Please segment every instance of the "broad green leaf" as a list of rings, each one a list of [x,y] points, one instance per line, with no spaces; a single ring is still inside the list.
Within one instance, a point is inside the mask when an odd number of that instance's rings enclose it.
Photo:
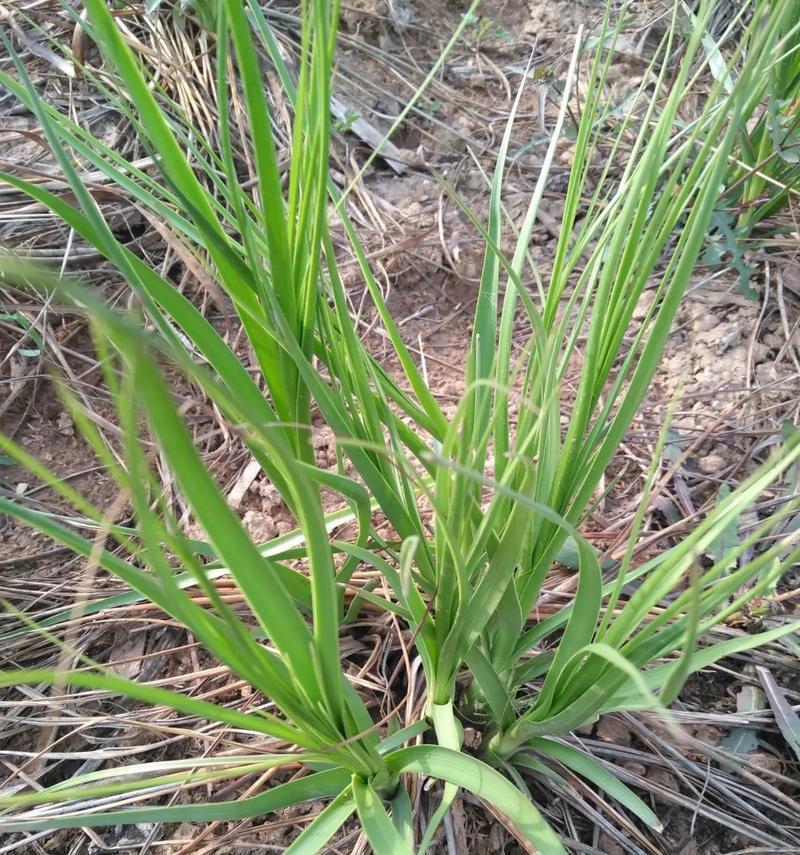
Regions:
[[[352,789],[356,810],[368,840],[374,852],[386,853],[386,855],[412,855],[413,850],[404,837],[398,832],[383,806],[382,801],[370,783],[355,776],[352,782]]]
[[[556,835],[531,802],[511,783],[498,772],[479,760],[459,752],[439,746],[421,745],[402,749],[386,757],[387,764],[393,773],[411,772],[439,778],[467,790],[503,812],[515,825],[530,843],[543,855],[565,855],[566,851]]]

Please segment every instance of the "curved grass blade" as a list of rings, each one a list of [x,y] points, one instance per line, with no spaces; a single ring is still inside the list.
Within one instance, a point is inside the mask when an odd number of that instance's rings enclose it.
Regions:
[[[21,832],[70,828],[95,827],[160,822],[193,822],[226,821],[260,816],[304,802],[338,796],[348,785],[349,775],[344,770],[337,769],[312,774],[271,788],[257,796],[229,801],[167,806],[152,806],[94,813],[84,813],[68,815],[44,815],[33,818],[17,818],[2,816],[0,823],[5,832]]]
[[[285,851],[285,855],[316,855],[324,849],[331,839],[352,814],[355,809],[355,804],[353,799],[352,786],[348,784],[301,833],[290,845]]]
[[[608,795],[615,799],[646,823],[659,832],[663,829],[662,823],[648,805],[602,765],[583,752],[563,743],[551,739],[540,738],[529,741],[528,746],[538,752],[554,759],[593,783]]]
[[[447,781],[476,795],[498,809],[514,822],[516,826],[541,855],[566,855],[566,851],[556,835],[533,804],[510,782],[498,772],[476,758],[439,746],[421,745],[402,749],[386,757],[387,765],[393,773],[409,772],[428,775]]]

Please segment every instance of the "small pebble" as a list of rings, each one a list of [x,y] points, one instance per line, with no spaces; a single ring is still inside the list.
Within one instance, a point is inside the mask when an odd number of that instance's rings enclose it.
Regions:
[[[277,535],[278,531],[274,521],[272,517],[260,511],[249,510],[245,514],[242,520],[245,527],[253,540],[257,543],[263,543],[272,539]]]
[[[709,454],[699,460],[698,464],[701,472],[705,474],[720,474],[726,465],[725,459],[721,456],[717,454]]]

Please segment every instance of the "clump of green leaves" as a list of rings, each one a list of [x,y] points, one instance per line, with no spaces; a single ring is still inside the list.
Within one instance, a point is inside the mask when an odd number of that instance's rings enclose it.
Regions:
[[[70,522],[0,498],[0,508],[89,558],[169,614],[264,699],[246,712],[121,678],[86,657],[80,670],[13,670],[0,674],[0,685],[49,682],[107,690],[256,734],[277,747],[269,753],[103,769],[45,789],[2,797],[5,830],[242,818],[313,799],[330,801],[288,851],[319,852],[355,811],[375,852],[403,853],[428,847],[459,787],[472,791],[509,817],[525,838],[545,855],[565,850],[526,792],[525,777],[542,775],[542,758],[585,776],[655,828],[659,821],[650,808],[599,764],[560,738],[610,710],[668,707],[689,674],[721,658],[793,631],[792,625],[698,649],[698,640],[770,586],[800,553],[791,541],[753,551],[764,533],[797,507],[794,501],[708,567],[699,564],[734,519],[800,456],[796,440],[731,493],[687,539],[641,568],[632,567],[633,531],[628,556],[608,574],[578,529],[607,467],[647,391],[703,242],[755,84],[773,68],[785,18],[778,9],[747,30],[727,74],[718,80],[700,116],[687,128],[678,123],[678,108],[701,74],[703,7],[677,73],[658,63],[674,49],[676,18],[654,63],[656,94],[637,93],[644,116],[620,178],[608,179],[618,148],[633,130],[633,112],[622,123],[598,177],[594,163],[601,147],[602,94],[616,33],[607,14],[593,54],[555,257],[546,282],[527,250],[569,104],[583,43],[577,39],[554,133],[510,259],[500,250],[507,227],[501,195],[517,100],[495,166],[488,224],[480,223],[443,179],[442,184],[472,219],[486,246],[462,397],[453,416],[444,413],[400,336],[328,171],[331,85],[338,4],[311,0],[303,6],[301,62],[293,78],[257,2],[224,0],[215,19],[221,150],[162,108],[157,87],[132,55],[103,0],[86,0],[89,28],[130,101],[120,103],[152,149],[157,176],[137,168],[38,98],[22,67],[1,82],[35,113],[77,202],[7,173],[0,178],[48,207],[113,263],[137,297],[137,315],[120,316],[75,281],[56,286],[88,310],[124,439],[118,460],[65,389],[69,410],[134,510],[135,525],[121,530],[8,439],[2,448],[42,477],[128,556],[127,560],[76,532]],[[428,703],[423,719],[380,727],[339,664],[339,639],[345,623],[345,592],[359,565],[382,574],[389,594],[361,590],[361,599],[394,614],[411,632],[423,666]],[[76,158],[100,169],[139,205],[159,217],[205,262],[234,305],[254,352],[260,376],[255,379],[196,307],[149,265],[116,239],[74,167]],[[297,533],[262,545],[251,542],[200,459],[159,370],[164,362],[191,379],[236,430],[296,518]],[[331,202],[351,241],[370,296],[400,366],[402,381],[389,376],[360,341],[341,278],[328,222]],[[290,763],[303,765],[308,773],[247,799],[197,804],[151,803],[177,787],[213,783]],[[285,190],[261,76],[263,56],[270,58],[294,107],[292,158]],[[162,497],[141,431],[145,424],[207,539],[201,546],[186,537]],[[578,590],[571,604],[543,622],[531,620],[551,566],[567,547],[573,551]],[[232,88],[241,82],[257,179],[253,194],[240,181],[228,108]],[[445,781],[442,802],[419,840],[404,772]],[[342,461],[336,472],[316,466],[309,437],[312,405],[334,432]],[[330,538],[321,490],[336,493],[358,532],[347,541]],[[212,580],[229,574],[246,600],[252,622],[246,622],[220,598]],[[463,748],[461,720],[466,716],[484,732],[479,756]],[[576,400],[567,405],[561,390],[582,346]],[[643,324],[631,320],[647,285],[655,288]],[[58,633],[64,615],[18,631]],[[372,526],[376,507],[393,528],[389,537]],[[189,583],[200,589],[209,605],[200,606],[184,592]],[[512,346],[520,322],[529,330],[521,353]],[[134,793],[152,802],[136,808],[121,805]],[[25,270],[7,261],[5,275],[25,279]],[[236,61],[239,81],[228,79],[229,56]],[[639,588],[626,600],[622,589],[635,579]]]
[[[750,296],[756,296],[748,281],[752,271],[745,259],[745,254],[781,232],[795,230],[795,218],[790,215],[788,228],[775,224],[776,217],[788,207],[792,209],[800,200],[800,57],[800,34],[796,25],[800,17],[800,0],[787,0],[779,4],[764,1],[751,10],[745,3],[722,37],[723,42],[735,31],[741,16],[750,13],[755,21],[763,20],[778,7],[784,20],[775,37],[774,51],[776,60],[762,77],[754,82],[731,156],[731,166],[725,178],[725,190],[712,222],[714,229],[704,260],[708,263],[725,263],[739,272],[744,292]],[[730,85],[728,72],[710,38],[706,36],[707,49],[715,61],[711,63],[710,71]]]
[[[752,114],[756,121],[749,120],[737,138],[734,153],[738,168],[733,175],[733,185],[730,189],[731,201],[738,211],[737,227],[749,233],[765,220],[779,212],[794,199],[795,205],[800,196],[797,191],[800,180],[800,34],[797,30],[797,23],[800,18],[800,0],[788,0],[783,6],[784,21],[782,29],[776,34],[775,52],[778,59],[750,95],[752,101],[759,104],[759,109]],[[755,14],[759,20],[768,13],[769,4],[762,4]]]

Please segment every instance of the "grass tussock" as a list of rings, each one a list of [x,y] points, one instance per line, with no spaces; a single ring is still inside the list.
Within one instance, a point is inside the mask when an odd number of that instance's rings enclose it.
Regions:
[[[50,209],[112,264],[135,296],[135,309],[122,315],[77,281],[36,272],[39,286],[56,289],[87,312],[120,429],[119,448],[110,450],[65,383],[61,390],[70,414],[132,511],[133,523],[122,528],[6,438],[1,448],[33,471],[75,509],[70,520],[0,497],[0,511],[42,531],[165,612],[252,690],[253,704],[225,704],[122,676],[83,655],[73,660],[58,614],[37,625],[22,614],[19,633],[45,637],[64,650],[58,667],[0,672],[3,687],[48,683],[110,693],[248,734],[270,750],[99,768],[45,787],[1,795],[1,825],[7,832],[154,822],[203,822],[259,816],[310,800],[327,804],[288,848],[293,853],[322,851],[355,813],[374,852],[426,851],[461,787],[509,819],[518,837],[545,855],[566,850],[529,795],[529,784],[563,770],[602,790],[647,826],[660,827],[654,809],[599,762],[563,738],[609,711],[657,710],[674,727],[668,710],[690,675],[720,659],[794,632],[795,624],[702,644],[711,632],[772,587],[800,555],[795,537],[762,540],[798,511],[793,498],[720,554],[720,537],[800,456],[800,440],[790,434],[781,448],[678,544],[639,567],[631,559],[657,469],[653,464],[624,560],[605,567],[580,529],[614,453],[644,400],[752,112],[767,79],[782,79],[787,56],[797,57],[798,24],[789,4],[759,2],[735,43],[708,44],[709,2],[688,19],[679,3],[630,110],[612,123],[602,97],[619,28],[608,11],[591,49],[578,34],[550,146],[509,255],[503,189],[513,122],[525,90],[521,85],[495,165],[488,222],[480,222],[443,178],[443,187],[471,218],[486,246],[461,397],[453,413],[444,412],[400,334],[329,172],[331,78],[336,56],[337,2],[306,0],[297,73],[287,67],[259,4],[224,0],[213,15],[219,148],[169,113],[103,0],[86,0],[86,28],[127,97],[118,102],[152,153],[156,173],[137,168],[38,97],[21,63],[0,82],[34,113],[74,199],[5,172],[0,179]],[[233,304],[258,366],[255,378],[193,303],[116,237],[75,163],[88,163],[182,240]],[[199,455],[163,375],[165,365],[202,391],[259,464],[296,522],[296,533],[266,544],[253,543]],[[343,639],[359,606],[397,621],[421,661],[425,703],[418,715],[379,715],[340,664]],[[552,270],[543,278],[527,250],[571,100],[579,62],[589,69]],[[401,372],[390,376],[361,341],[340,274],[329,222],[333,212],[343,226]],[[262,56],[269,57],[293,109],[291,163],[284,183],[263,82]],[[168,793],[299,766],[306,771],[246,797],[172,803]],[[576,596],[544,620],[532,620],[548,574],[559,557],[575,565]],[[188,539],[164,495],[152,460],[155,447],[205,537]],[[314,411],[336,435],[338,469],[317,466],[309,433]],[[230,122],[233,97],[245,107],[255,187],[243,186],[237,152],[242,139]],[[423,777],[442,781],[440,803],[423,831],[411,797]],[[322,493],[338,495],[353,537],[332,539]],[[684,122],[680,105],[701,83],[709,87],[697,116]],[[214,579],[231,578],[248,614],[232,606]],[[4,261],[6,278],[29,281],[34,275],[21,261]],[[577,395],[567,404],[563,382],[580,355]],[[653,294],[643,323],[632,319],[647,287]],[[664,62],[689,27],[677,69]],[[628,147],[622,172],[612,169],[623,140]],[[521,355],[512,345],[522,323],[526,333]],[[480,734],[465,747],[464,723]],[[366,571],[381,584],[354,584]]]

